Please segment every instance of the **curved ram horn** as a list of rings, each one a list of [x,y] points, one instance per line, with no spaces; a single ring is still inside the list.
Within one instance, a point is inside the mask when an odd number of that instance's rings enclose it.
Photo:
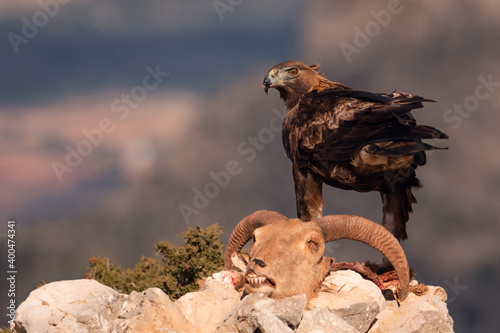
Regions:
[[[231,255],[236,252],[239,252],[243,247],[252,237],[253,231],[258,228],[268,224],[283,220],[288,220],[288,218],[281,214],[274,211],[261,210],[253,213],[241,220],[234,229],[230,237],[225,254],[225,269],[230,270],[234,268],[231,259]]]
[[[405,299],[408,293],[409,281],[410,277],[409,272],[409,266],[403,249],[396,238],[384,227],[367,219],[361,217],[350,215],[332,215],[317,218],[313,220],[320,226],[323,231],[325,242],[341,239],[349,239],[362,242],[378,250],[388,259],[395,269],[401,286],[401,300]]]

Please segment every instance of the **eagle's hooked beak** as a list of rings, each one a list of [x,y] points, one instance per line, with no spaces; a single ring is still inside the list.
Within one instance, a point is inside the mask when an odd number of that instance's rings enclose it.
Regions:
[[[262,86],[262,89],[263,87],[265,93],[268,94],[268,89],[276,86],[276,82],[274,78],[268,73],[264,79]]]

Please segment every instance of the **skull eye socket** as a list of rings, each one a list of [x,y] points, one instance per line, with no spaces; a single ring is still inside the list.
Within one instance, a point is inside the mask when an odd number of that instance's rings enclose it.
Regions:
[[[297,68],[292,68],[288,70],[288,73],[292,75],[296,75],[298,72]]]
[[[315,252],[318,252],[319,250],[319,244],[312,239],[307,241],[307,246],[312,250]]]

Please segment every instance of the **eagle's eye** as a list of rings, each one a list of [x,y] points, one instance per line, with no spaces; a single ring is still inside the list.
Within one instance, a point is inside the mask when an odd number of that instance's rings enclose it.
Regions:
[[[294,75],[298,73],[298,72],[297,68],[292,68],[288,70],[289,74]]]

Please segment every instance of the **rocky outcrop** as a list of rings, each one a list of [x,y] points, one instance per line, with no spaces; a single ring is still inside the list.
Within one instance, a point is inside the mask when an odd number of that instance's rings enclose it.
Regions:
[[[325,308],[344,320],[350,325],[360,332],[366,332],[375,318],[381,311],[385,310],[385,300],[380,289],[372,282],[364,279],[356,272],[349,270],[344,270],[335,272],[326,277],[322,285],[322,290],[317,297],[311,300],[311,307]]]
[[[208,278],[200,291],[186,294],[174,303],[158,288],[149,289],[140,293],[122,294],[93,280],[80,280],[53,282],[33,291],[17,310],[15,323],[12,327],[14,332],[184,332],[215,332],[219,333],[238,332],[343,332],[347,333],[366,332],[370,333],[415,332],[453,332],[453,323],[446,306],[446,294],[442,288],[420,285],[413,281],[412,291],[404,302],[399,305],[390,292],[382,293],[379,288],[353,271],[333,271],[325,280],[320,293],[307,304],[305,295],[299,295],[279,300],[270,299],[261,294],[250,294],[240,301],[241,295],[229,281]]]
[[[115,333],[170,332],[202,332],[184,317],[181,311],[169,298],[164,292],[157,288],[148,289],[140,293],[133,292],[129,295],[121,294],[116,291],[93,280],[77,280],[53,282],[33,291],[25,301],[17,308],[15,325],[11,327],[15,333],[48,332],[98,333],[109,332]]]
[[[216,333],[247,332],[252,333],[258,329],[262,332],[292,332],[299,324],[302,318],[306,304],[306,296],[303,294],[279,300],[274,300],[264,296],[263,294],[250,294],[241,301],[236,308],[231,311],[220,324],[217,328]]]
[[[178,299],[175,303],[186,318],[197,327],[201,328],[203,332],[214,332],[219,323],[224,319],[225,315],[238,305],[241,295],[234,288],[232,284],[228,283],[221,283],[209,277],[206,281],[201,291],[187,294]]]
[[[356,329],[351,326],[344,320],[327,309],[323,308],[315,308],[310,311],[307,311],[304,315],[300,324],[300,325],[296,331],[298,333],[322,332],[351,333],[360,333]]]
[[[420,296],[414,293],[409,294],[406,300],[398,307],[395,301],[383,311],[378,314],[369,332],[372,333],[399,332],[403,333],[424,332],[453,332],[453,321],[449,315],[445,302],[447,298],[445,291],[441,287],[423,286],[423,294]]]

